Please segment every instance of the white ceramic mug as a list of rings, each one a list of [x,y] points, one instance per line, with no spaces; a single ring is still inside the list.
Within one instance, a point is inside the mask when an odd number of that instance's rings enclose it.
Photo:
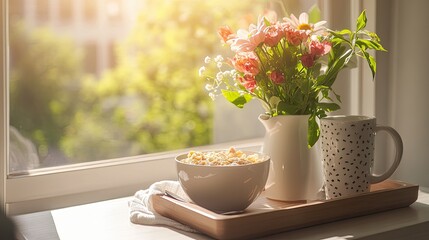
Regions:
[[[320,138],[321,137],[323,168],[325,179],[325,191],[327,199],[348,196],[370,191],[370,185],[376,183],[383,181],[390,177],[397,168],[402,158],[403,146],[402,139],[396,130],[391,127],[376,125],[376,118],[364,116],[330,116],[320,120],[321,130]],[[386,131],[393,138],[396,150],[394,162],[386,172],[380,175],[376,175],[372,173],[372,168],[374,160],[374,143],[375,133],[379,131]]]

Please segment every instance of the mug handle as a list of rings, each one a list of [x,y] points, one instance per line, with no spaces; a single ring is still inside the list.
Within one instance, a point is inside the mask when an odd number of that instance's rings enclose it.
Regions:
[[[401,137],[397,131],[393,128],[388,126],[381,126],[377,125],[375,131],[376,132],[381,131],[385,131],[393,138],[395,146],[396,152],[394,162],[386,172],[380,175],[377,175],[371,174],[371,184],[381,182],[385,180],[391,176],[395,171],[399,165],[401,161],[403,152],[403,142]]]

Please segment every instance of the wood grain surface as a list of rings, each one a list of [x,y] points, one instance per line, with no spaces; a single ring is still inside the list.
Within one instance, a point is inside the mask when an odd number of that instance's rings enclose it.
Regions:
[[[372,185],[370,193],[365,193],[350,197],[346,197],[330,200],[307,202],[288,202],[276,201],[268,199],[263,194],[251,205],[242,213],[235,215],[223,215],[212,212],[196,205],[192,203],[184,203],[166,196],[160,195],[154,197],[153,202],[156,211],[162,215],[192,227],[207,235],[217,239],[246,239],[265,236],[273,234],[340,220],[389,210],[408,206],[417,200],[418,194],[418,185],[415,185],[393,180],[385,180],[387,181]]]

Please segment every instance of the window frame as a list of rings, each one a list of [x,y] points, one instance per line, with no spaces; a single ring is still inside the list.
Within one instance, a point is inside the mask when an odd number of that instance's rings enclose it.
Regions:
[[[0,0],[0,24],[1,28],[0,51],[1,60],[0,65],[0,146],[0,204],[6,209],[7,213],[13,215],[58,208],[132,195],[135,191],[148,187],[151,183],[161,180],[176,179],[174,156],[186,149],[161,153],[78,164],[68,166],[31,170],[23,175],[8,175],[9,141],[9,109],[8,58],[8,21],[7,16],[8,0]],[[352,78],[356,78],[359,85],[359,90],[356,96],[351,97],[351,104],[345,108],[352,109],[353,113],[366,113],[373,108],[373,103],[363,102],[362,93],[374,92],[374,84],[361,84],[373,80],[368,80],[367,74],[360,72],[370,70],[358,70],[359,73],[351,72]],[[258,149],[263,139],[248,139],[248,140],[198,147],[202,149],[218,149],[233,145],[245,149]],[[349,3],[351,19],[355,19],[362,9],[371,7],[371,0],[360,0]],[[336,8],[336,1],[319,0],[319,5],[326,14],[341,14],[341,9]],[[375,10],[370,17],[371,21],[375,21]],[[347,90],[357,86],[349,85],[343,86]],[[369,105],[369,110],[365,106]]]
[[[0,26],[1,36],[5,36],[0,38],[0,100],[0,163],[0,198],[1,208],[5,208],[6,187],[7,163],[6,159],[8,159],[8,120],[8,86],[6,79],[8,79],[6,70],[7,66],[7,46],[5,40],[7,37],[7,24],[5,16],[6,15],[7,3],[5,0],[1,0],[0,5]]]

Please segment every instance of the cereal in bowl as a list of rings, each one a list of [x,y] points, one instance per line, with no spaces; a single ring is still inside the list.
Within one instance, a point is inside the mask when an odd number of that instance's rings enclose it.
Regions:
[[[240,150],[236,150],[235,148],[231,147],[229,150],[221,151],[204,152],[196,151],[190,151],[187,156],[188,157],[179,161],[189,164],[197,165],[220,166],[229,166],[244,165],[256,163],[263,161],[263,159],[257,154],[247,154]]]

